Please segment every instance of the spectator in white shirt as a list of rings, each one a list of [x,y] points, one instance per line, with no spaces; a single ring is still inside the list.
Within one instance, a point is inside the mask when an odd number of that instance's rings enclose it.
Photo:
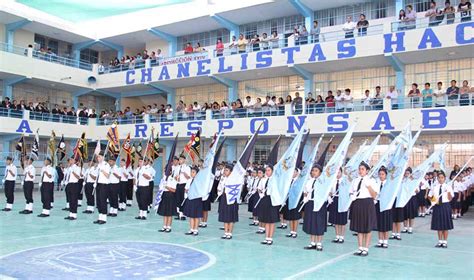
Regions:
[[[275,31],[273,31],[270,40],[269,40],[271,44],[271,48],[279,48],[279,37],[277,32]]]
[[[353,106],[354,108],[353,101],[353,97],[349,94],[351,94],[351,91],[348,87],[346,90],[345,88],[345,93],[343,97],[344,103],[345,108],[347,112],[349,112],[353,111]]]
[[[384,97],[391,100],[391,104],[392,110],[394,110],[398,109],[398,92],[396,91],[394,86],[390,86],[389,90]]]
[[[341,90],[337,90],[335,98],[336,106],[336,112],[343,112],[345,107],[344,100],[344,96],[343,98],[342,92]]]
[[[371,110],[372,97],[371,99],[370,95],[370,91],[369,90],[365,90],[364,95],[361,100],[361,102],[363,106],[363,111],[367,111]]]
[[[237,40],[235,36],[232,36],[232,38],[231,42],[228,47],[230,50],[231,55],[236,54],[237,54],[237,50],[238,46]]]
[[[261,38],[260,41],[260,48],[263,50],[268,50],[269,48],[269,39],[267,33],[263,33]]]
[[[403,20],[405,23],[405,29],[412,29],[416,28],[416,13],[414,10],[412,5],[407,5],[406,10],[406,16]]]
[[[343,29],[344,32],[345,30],[345,38],[353,38],[354,36],[354,30],[356,26],[355,22],[352,21],[352,16],[347,16],[347,20],[345,24],[344,22]]]
[[[243,103],[243,107],[246,109],[249,114],[251,114],[255,111],[253,109],[255,104],[255,103],[251,98],[250,96],[247,96]]]
[[[446,105],[447,99],[446,92],[447,91],[442,88],[443,85],[442,82],[438,82],[437,84],[437,88],[435,89],[433,94],[434,98],[435,107],[445,107]]]

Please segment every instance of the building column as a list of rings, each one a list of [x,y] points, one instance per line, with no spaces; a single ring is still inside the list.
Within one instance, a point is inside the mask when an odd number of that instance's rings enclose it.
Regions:
[[[123,46],[113,43],[103,40],[97,40],[97,43],[99,43],[116,51],[117,51],[117,56],[119,60],[124,54],[124,50]],[[100,61],[99,62],[100,64]]]
[[[235,139],[227,139],[225,143],[226,151],[226,161],[230,163],[237,160],[237,140]]]
[[[7,79],[3,80],[3,99],[6,97],[13,99],[13,86],[29,78],[25,77],[20,77],[18,78]]]
[[[212,75],[210,77],[219,83],[225,85],[228,89],[228,101],[231,102],[232,102],[238,99],[239,94],[238,93],[238,82],[230,79]]]
[[[405,1],[403,0],[395,0],[395,13],[394,13],[397,18],[398,15],[400,10],[405,9]]]
[[[398,108],[401,109],[404,107],[404,91],[406,82],[405,81],[405,65],[402,61],[392,54],[388,53],[389,54],[385,54],[386,59],[389,61],[396,74],[396,78],[395,87],[398,93]]]
[[[167,103],[171,105],[173,109],[175,108],[176,104],[176,90],[173,88],[168,87],[163,85],[157,84],[148,84],[149,86],[162,92],[166,93]]]
[[[22,20],[10,23],[5,25],[5,41],[7,45],[7,51],[9,52],[13,51],[14,39],[15,31],[23,27],[31,22],[32,21],[28,19],[24,19]],[[21,47],[25,47],[27,46],[23,46]]]
[[[310,32],[312,27],[312,23],[314,20],[314,11],[308,7],[299,0],[289,0],[289,1],[295,8],[299,13],[305,17],[305,25],[308,32]]]
[[[163,32],[155,28],[148,28],[147,31],[158,37],[159,37],[167,41],[168,43],[168,56],[171,57],[175,56],[177,51],[177,37],[172,35],[165,32]]]
[[[297,75],[301,76],[304,80],[304,90],[301,96],[303,99],[303,104],[302,113],[305,114],[306,112],[306,108],[305,104],[306,94],[311,92],[312,94],[314,91],[314,74],[304,69],[297,65],[289,65],[290,69],[292,69]]]
[[[78,64],[80,60],[80,54],[81,50],[85,49],[95,44],[97,42],[94,40],[90,40],[84,42],[73,44],[72,48],[73,56],[74,54],[74,59]]]
[[[221,16],[215,14],[211,14],[210,17],[212,18],[222,26],[228,30],[229,30],[230,34],[229,41],[230,43],[234,35],[237,39],[238,37],[240,32],[239,27],[239,25],[232,22],[228,20]]]

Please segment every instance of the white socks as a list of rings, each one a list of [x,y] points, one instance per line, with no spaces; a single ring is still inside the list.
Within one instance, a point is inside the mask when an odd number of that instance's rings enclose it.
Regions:
[[[50,214],[50,210],[44,209],[42,210],[42,214],[49,215]]]
[[[339,240],[344,240],[344,236],[342,236],[336,235],[336,239]]]
[[[95,212],[94,211],[94,207],[92,206],[87,206],[86,210],[89,211]]]
[[[310,244],[312,246],[316,246],[316,242],[312,242],[312,240]]]
[[[27,210],[32,211],[33,207],[33,203],[27,203],[25,206],[25,210]]]
[[[5,208],[10,209],[12,209],[12,206],[14,205],[7,203]]]
[[[368,252],[369,249],[364,247],[359,247],[359,250],[362,251]]]
[[[76,218],[77,218],[77,213],[71,213],[70,211],[69,216],[69,217]]]
[[[382,240],[383,242],[383,244],[388,244],[388,240]]]
[[[105,214],[99,214],[99,216],[98,220],[105,221],[107,221],[107,215]]]

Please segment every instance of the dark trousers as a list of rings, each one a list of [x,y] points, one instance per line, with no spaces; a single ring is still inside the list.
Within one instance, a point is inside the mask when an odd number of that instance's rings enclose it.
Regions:
[[[43,209],[50,210],[51,208],[51,204],[53,196],[54,188],[54,183],[52,182],[43,182],[41,187],[40,188],[41,196],[41,200],[43,205]]]
[[[93,191],[94,193],[94,183],[86,183],[85,187],[84,189],[87,202],[87,206],[95,206],[94,196]]]
[[[176,203],[178,207],[180,212],[183,212],[183,207],[182,205],[184,200],[185,188],[186,184],[177,184],[176,189],[175,195],[176,197]]]
[[[70,192],[69,187],[68,189],[69,184],[66,184],[64,191],[65,191],[66,197],[66,202],[69,203],[70,203]]]
[[[96,197],[97,207],[100,214],[107,214],[107,199],[109,195],[110,189],[110,185],[108,184],[97,184],[96,195],[97,193]]]
[[[83,200],[83,193],[84,181],[85,180],[81,179],[78,184],[79,190],[78,200]]]
[[[148,199],[149,199],[147,204],[151,206],[153,202],[154,185],[154,181],[150,181],[149,188],[148,187],[149,192]]]
[[[31,181],[25,181],[23,185],[24,196],[26,201],[26,204],[31,203],[33,203],[33,189],[34,183]]]
[[[5,181],[4,185],[5,187],[5,191],[6,203],[9,204],[13,204],[14,202],[14,195],[15,181]]]
[[[71,183],[67,185],[67,187],[69,191],[70,197],[69,206],[69,210],[70,212],[75,214],[77,213],[78,203],[79,194],[80,192],[80,188],[79,183]]]
[[[118,198],[120,187],[119,183],[115,184],[109,184],[110,188],[108,195],[108,196],[110,207],[117,209],[118,209]]]
[[[119,200],[120,203],[126,203],[127,197],[128,185],[128,181],[120,181],[120,185]]]
[[[148,209],[148,204],[149,198],[148,200],[149,192],[149,187],[147,186],[138,186],[136,194],[137,201],[139,209],[139,210],[143,211],[147,211]]]
[[[133,200],[133,180],[128,180],[127,189],[127,200]]]

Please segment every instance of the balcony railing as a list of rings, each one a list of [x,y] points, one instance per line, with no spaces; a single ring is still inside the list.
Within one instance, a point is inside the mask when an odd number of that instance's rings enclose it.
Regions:
[[[29,115],[29,119],[32,120],[40,121],[53,122],[70,124],[87,125],[88,123],[88,118],[82,117],[65,115],[46,113],[31,111],[30,111]]]
[[[432,17],[423,17],[417,18],[413,21],[396,21],[391,23],[391,28],[392,32],[407,30],[423,28],[432,27],[443,25],[447,25],[461,22],[465,22],[473,20],[470,13],[466,15],[458,12],[456,13],[443,14]]]

